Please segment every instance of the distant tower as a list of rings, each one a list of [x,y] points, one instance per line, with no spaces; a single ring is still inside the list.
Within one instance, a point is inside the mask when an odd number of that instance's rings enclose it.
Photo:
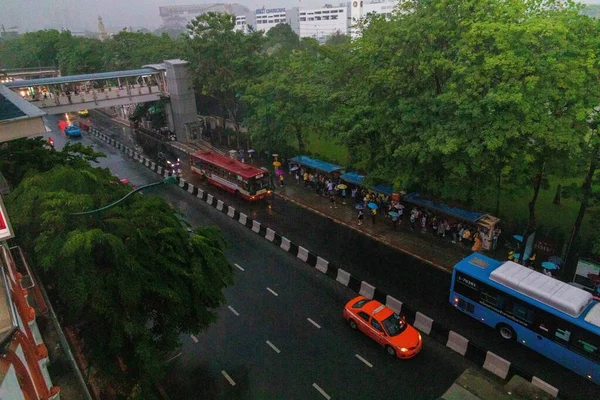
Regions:
[[[363,15],[363,0],[352,0],[351,4],[350,15],[350,30],[351,38],[354,39],[360,36],[361,32],[361,28]]]
[[[107,35],[103,21],[101,16],[98,16],[98,30],[99,38],[102,42],[103,41],[107,38]]]

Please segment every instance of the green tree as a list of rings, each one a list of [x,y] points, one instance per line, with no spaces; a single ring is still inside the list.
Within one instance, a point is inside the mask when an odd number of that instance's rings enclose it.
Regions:
[[[262,32],[252,32],[245,34],[240,31],[234,31],[235,19],[234,15],[209,12],[199,16],[188,24],[188,32],[189,36],[185,38],[184,43],[187,53],[186,58],[190,63],[193,81],[197,92],[213,98],[227,113],[222,116],[232,120],[237,131],[239,131],[239,123],[242,117],[242,106],[241,99],[248,85],[255,80],[261,71],[263,60],[261,53],[265,39]]]
[[[65,32],[59,32],[56,30],[43,30],[39,31],[26,33],[15,39],[8,40],[0,43],[0,67],[7,68],[25,68],[55,66],[59,65],[58,55],[59,51],[57,46],[61,37],[68,34]]]
[[[58,165],[67,165],[77,168],[85,168],[92,162],[97,162],[98,157],[103,157],[104,153],[96,152],[90,147],[86,147],[79,143],[74,144],[68,143],[59,151],[46,148],[46,141],[41,138],[34,138],[32,139],[18,139],[3,144],[0,148],[0,171],[12,185],[18,186],[27,174],[34,174],[48,171]]]
[[[118,70],[137,69],[147,64],[160,63],[167,59],[179,58],[182,54],[179,40],[171,37],[167,34],[156,35],[148,33],[134,32],[123,30],[105,41],[104,44],[106,51],[103,57],[104,69],[111,71]]]
[[[164,356],[178,347],[180,333],[197,333],[216,320],[215,310],[225,301],[221,290],[232,282],[233,272],[224,255],[224,243],[218,231],[212,228],[201,228],[191,234],[183,227],[177,214],[165,201],[153,196],[134,195],[118,205],[103,212],[82,216],[74,216],[69,213],[101,207],[121,197],[132,189],[122,184],[106,170],[88,167],[57,166],[44,173],[27,176],[6,199],[13,226],[24,247],[29,251],[45,282],[53,286],[51,293],[59,302],[65,322],[77,329],[83,339],[89,360],[112,382],[119,384],[124,394],[142,387],[145,398],[151,398],[152,384],[165,375]]]
[[[264,44],[264,49],[270,54],[278,52],[289,52],[300,47],[300,38],[292,29],[290,25],[286,23],[280,23],[272,28],[265,34],[266,40]]]
[[[103,59],[105,52],[104,45],[100,40],[80,37],[75,37],[68,31],[62,33],[59,41],[57,45],[59,52],[58,57],[61,73],[67,75],[71,75],[93,73],[101,72],[103,69]]]

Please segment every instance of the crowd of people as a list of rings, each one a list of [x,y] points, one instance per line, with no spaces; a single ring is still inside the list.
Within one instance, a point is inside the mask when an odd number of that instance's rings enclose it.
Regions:
[[[296,184],[315,191],[316,194],[328,198],[330,202],[330,208],[337,208],[339,203],[353,205],[357,211],[357,224],[362,225],[366,216],[375,224],[378,219],[383,218],[390,223],[392,229],[396,230],[398,225],[405,225],[409,229],[423,233],[430,233],[440,238],[445,238],[453,243],[469,247],[474,251],[480,251],[482,247],[482,238],[477,226],[445,216],[436,214],[430,210],[418,207],[409,203],[404,204],[398,196],[382,194],[361,186],[346,183],[340,179],[338,174],[327,174],[312,170],[303,166],[290,164],[289,173],[295,178]],[[498,227],[493,233],[492,250],[496,249],[501,231]],[[280,181],[283,186],[283,175],[280,175]]]

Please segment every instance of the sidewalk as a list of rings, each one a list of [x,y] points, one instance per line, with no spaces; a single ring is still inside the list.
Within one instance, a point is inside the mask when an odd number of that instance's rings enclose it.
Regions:
[[[354,208],[354,203],[352,199],[347,200],[346,205],[341,204],[341,198],[336,198],[336,208],[331,208],[330,201],[326,198],[316,194],[314,189],[305,187],[292,181],[291,176],[287,175],[288,183],[282,188],[277,187],[274,194],[297,205],[359,232],[400,251],[443,270],[452,271],[454,265],[466,256],[471,253],[470,246],[452,243],[449,233],[446,238],[438,237],[431,232],[422,233],[420,229],[412,231],[409,226],[406,214],[402,224],[398,224],[397,230],[393,232],[391,220],[381,213],[377,215],[375,224],[373,224],[369,215],[365,212],[365,218],[362,225],[358,226],[357,212]]]

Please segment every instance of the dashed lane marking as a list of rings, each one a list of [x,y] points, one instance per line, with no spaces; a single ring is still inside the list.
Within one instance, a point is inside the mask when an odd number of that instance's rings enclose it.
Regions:
[[[225,370],[220,371],[225,378],[230,384],[231,386],[235,386],[236,384],[234,380],[229,376]]]
[[[238,264],[236,263],[233,265],[239,269],[239,270],[244,271],[246,270]]]
[[[192,339],[195,343],[198,343],[198,340],[196,336],[192,335],[190,335]]]
[[[320,329],[322,327],[310,318],[307,318],[308,321],[315,326],[315,327]]]
[[[371,368],[374,366],[365,359],[358,354],[355,354],[355,357],[359,359],[361,361],[366,365]]]
[[[233,307],[229,306],[228,305],[228,309],[235,315],[238,316],[240,315]]]
[[[278,296],[278,294],[270,288],[268,287],[267,286],[267,290],[273,294],[274,296]]]
[[[312,386],[325,398],[325,399],[330,400],[331,398],[320,386],[315,383],[314,382]]]
[[[279,354],[280,352],[280,350],[273,344],[269,341],[267,340],[266,342],[275,352]]]

